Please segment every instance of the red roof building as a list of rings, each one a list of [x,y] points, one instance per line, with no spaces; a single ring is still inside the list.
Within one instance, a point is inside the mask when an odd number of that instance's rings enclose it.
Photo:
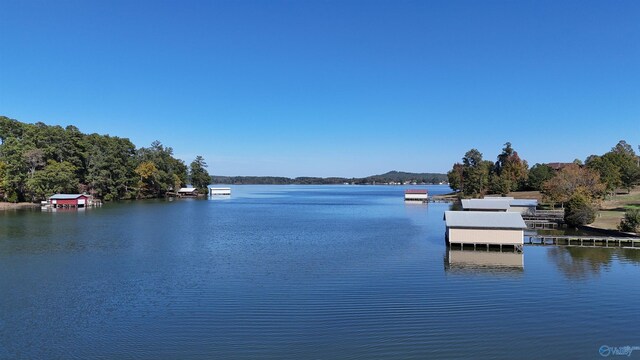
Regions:
[[[88,206],[89,196],[82,194],[57,194],[50,197],[49,200],[50,205],[55,208],[70,207],[81,208],[79,207],[84,207]]]
[[[417,201],[424,202],[428,200],[428,191],[425,189],[409,189],[405,190],[405,201]]]

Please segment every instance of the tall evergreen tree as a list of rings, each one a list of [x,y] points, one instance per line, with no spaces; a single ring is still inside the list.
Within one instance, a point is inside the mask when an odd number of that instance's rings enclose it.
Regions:
[[[207,193],[207,187],[211,182],[211,177],[206,169],[208,166],[202,156],[198,155],[195,159],[190,165],[190,177],[191,183],[194,187],[198,188],[201,193]]]

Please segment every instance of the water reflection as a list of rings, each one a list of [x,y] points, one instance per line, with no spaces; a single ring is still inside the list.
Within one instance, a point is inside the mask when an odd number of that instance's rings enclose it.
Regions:
[[[524,269],[524,254],[520,252],[492,251],[480,250],[463,250],[447,248],[444,260],[445,271],[452,273],[464,273],[509,274],[518,275],[522,273]]]
[[[567,278],[574,279],[585,279],[590,277],[599,275],[602,271],[609,271],[612,263],[616,261],[631,263],[640,263],[640,251],[636,249],[621,249],[581,247],[564,247],[554,246],[549,248],[548,255],[558,268]]]
[[[218,201],[221,200],[229,200],[231,199],[231,195],[209,195],[208,198],[210,200]]]

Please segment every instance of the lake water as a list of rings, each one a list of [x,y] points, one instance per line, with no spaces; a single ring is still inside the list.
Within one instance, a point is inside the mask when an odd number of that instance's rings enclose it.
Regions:
[[[88,210],[48,212],[30,211],[0,213],[0,359],[434,359],[480,359],[601,358],[600,347],[640,346],[640,250],[628,250],[525,246],[524,254],[448,251],[444,243],[443,213],[449,204],[407,205],[403,202],[404,187],[380,186],[235,186],[231,200],[164,200],[121,203]],[[445,186],[428,186],[432,194],[448,192]],[[631,357],[640,357],[639,349]]]

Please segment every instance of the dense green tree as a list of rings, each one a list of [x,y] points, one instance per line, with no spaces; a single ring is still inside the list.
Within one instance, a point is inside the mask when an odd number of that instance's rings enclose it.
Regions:
[[[592,155],[587,158],[586,165],[588,168],[598,172],[601,180],[605,187],[605,192],[613,195],[618,187],[622,185],[620,170],[611,160],[611,156],[602,156]]]
[[[624,217],[621,221],[618,227],[620,231],[639,233],[640,231],[640,209],[636,208],[626,210]]]
[[[464,166],[459,163],[455,163],[452,169],[447,174],[447,176],[450,188],[456,191],[462,191],[464,187],[464,176],[463,178]]]
[[[462,160],[462,164],[458,163],[454,164],[453,168],[447,174],[450,186],[457,191],[462,191],[464,196],[472,197],[479,196],[489,193],[495,193],[506,194],[510,192],[525,188],[528,176],[528,167],[527,162],[521,159],[516,151],[512,148],[511,143],[507,142],[498,157],[496,163],[489,161],[483,159],[483,155],[476,149],[472,149],[466,152]]]
[[[191,183],[194,187],[198,188],[201,193],[207,193],[207,186],[211,183],[211,178],[209,174],[206,169],[208,166],[202,156],[198,155],[195,159],[190,165],[190,177]]]
[[[565,222],[571,226],[579,226],[589,224],[595,220],[597,213],[597,207],[593,202],[588,192],[583,189],[580,189],[573,194],[569,200],[565,209]]]
[[[156,141],[150,147],[138,149],[127,139],[96,134],[86,135],[73,126],[49,126],[43,123],[27,124],[0,115],[0,161],[4,164],[0,179],[0,200],[16,202],[30,200],[39,200],[50,194],[44,194],[58,187],[56,181],[63,181],[54,177],[50,183],[43,178],[58,164],[64,164],[63,170],[74,168],[74,192],[82,191],[106,200],[124,199],[139,196],[152,197],[161,196],[167,191],[179,185],[186,184],[187,168],[183,161],[173,157],[173,150]],[[141,192],[138,186],[139,176],[135,171],[138,166],[145,162],[152,162],[156,168],[153,179],[146,179]]]
[[[5,191],[4,196],[6,201],[13,202],[21,202],[26,200],[26,181],[28,177],[29,168],[24,156],[24,146],[17,138],[9,137],[4,140],[0,150],[0,159],[6,164],[4,172],[4,177]]]
[[[156,166],[157,172],[155,176],[155,182],[156,184],[153,196],[162,196],[165,192],[176,189],[177,182],[176,177],[178,178],[181,186],[186,184],[187,180],[187,167],[182,160],[173,158],[173,149],[169,147],[165,147],[158,141],[154,141],[149,148],[142,148],[138,150],[137,157],[139,162],[152,162]]]
[[[491,169],[493,165],[492,161],[481,160],[481,153],[478,162],[473,162],[477,165],[465,167],[463,170],[463,175],[464,181],[463,192],[465,196],[480,196],[487,193],[489,182]]]
[[[462,176],[463,179],[462,184],[462,191],[465,196],[476,196],[481,194],[486,191],[489,180],[490,166],[488,167],[481,152],[474,148],[466,152],[462,159],[463,163]]]
[[[538,191],[542,191],[542,184],[549,179],[553,178],[554,174],[554,170],[547,165],[543,164],[536,163],[529,171],[527,184],[529,189]]]
[[[634,186],[640,184],[640,167],[638,163],[638,159],[632,147],[623,140],[622,140],[608,152],[601,156],[592,155],[587,158],[586,162],[586,166],[599,172],[603,182],[606,186],[607,192],[613,195],[617,189],[621,187],[625,189],[629,192]]]
[[[491,188],[492,192],[505,195],[510,192],[522,189],[525,187],[528,176],[528,165],[526,161],[521,160],[517,152],[512,147],[510,142],[506,142],[502,152],[498,157],[493,169],[491,177]]]
[[[27,182],[28,193],[31,197],[32,201],[46,198],[57,193],[78,193],[78,180],[75,173],[76,169],[74,165],[67,161],[57,162],[49,159],[44,169],[35,173],[33,177],[29,178]]]
[[[134,179],[134,171],[136,162],[135,153],[135,146],[127,139],[93,134],[88,136],[87,140],[88,144],[87,149],[86,167],[87,171],[86,176],[86,181],[89,193],[100,198],[107,200],[111,200],[124,199],[133,196],[131,190],[137,182]]]
[[[7,166],[5,162],[1,161],[0,162],[0,199],[4,198],[5,193],[6,189],[6,185],[5,181],[6,177],[6,168]]]
[[[463,161],[463,165],[466,167],[472,167],[479,166],[482,161],[483,161],[483,154],[476,149],[474,148],[468,151],[467,151],[462,159]]]
[[[39,149],[31,149],[24,152],[23,156],[29,168],[29,177],[33,177],[36,171],[42,168],[46,164],[44,160],[44,153]]]

